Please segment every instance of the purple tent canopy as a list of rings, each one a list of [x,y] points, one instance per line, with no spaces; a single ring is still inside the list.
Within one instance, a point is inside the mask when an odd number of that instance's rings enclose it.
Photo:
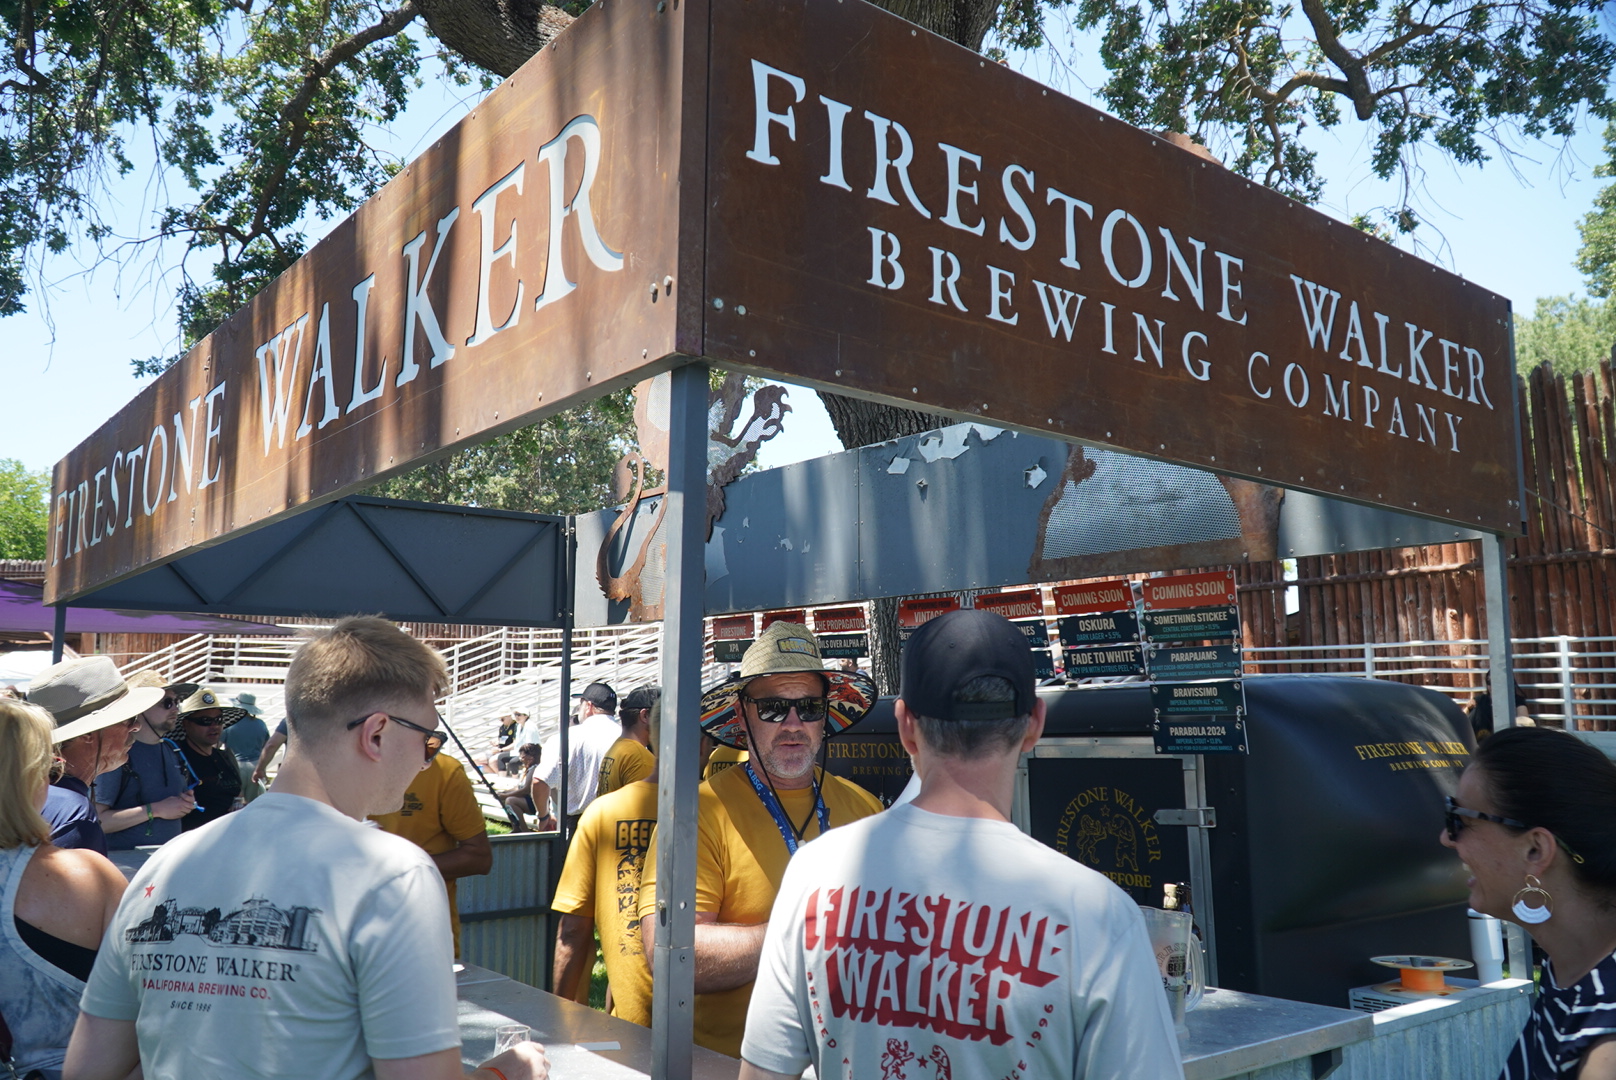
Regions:
[[[203,633],[242,635],[290,635],[296,631],[275,625],[180,613],[107,610],[71,607],[67,608],[66,631],[70,633],[138,633],[184,635]],[[54,628],[55,610],[42,604],[42,586],[0,578],[0,632],[51,632]]]

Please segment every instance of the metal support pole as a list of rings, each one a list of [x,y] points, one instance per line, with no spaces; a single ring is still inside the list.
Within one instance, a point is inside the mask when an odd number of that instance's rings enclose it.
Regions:
[[[662,657],[663,714],[658,751],[659,767],[658,820],[668,827],[658,829],[656,940],[653,959],[653,1076],[659,1080],[688,1080],[692,1071],[696,838],[700,683],[704,649],[705,531],[708,377],[706,365],[690,364],[672,372],[669,458],[664,533],[667,545]]]
[[[58,603],[54,607],[54,625],[52,637],[52,663],[60,663],[64,657],[66,618],[66,605]]]
[[[1491,679],[1493,718],[1492,730],[1501,731],[1514,725],[1515,706],[1510,614],[1505,562],[1504,538],[1496,535],[1485,535],[1478,542],[1481,548],[1488,642],[1488,666]]]

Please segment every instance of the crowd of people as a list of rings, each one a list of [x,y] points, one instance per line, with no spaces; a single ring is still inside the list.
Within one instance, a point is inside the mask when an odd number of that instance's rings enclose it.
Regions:
[[[197,1076],[447,1077],[462,1074],[452,963],[460,949],[453,883],[493,862],[482,812],[433,706],[447,679],[437,653],[381,619],[352,617],[316,634],[299,650],[286,679],[287,722],[271,734],[250,698],[228,705],[210,688],[121,675],[107,657],[73,659],[43,671],[21,701],[0,699],[0,908],[15,914],[0,930],[0,1051],[19,1076],[87,1080]],[[699,707],[705,769],[695,822],[694,1034],[697,1044],[737,1058],[744,1080],[817,1076],[1175,1078],[1184,1075],[1160,974],[1137,907],[1108,879],[1032,840],[1009,822],[1017,767],[1042,734],[1044,715],[1025,638],[1001,616],[965,609],[928,622],[905,645],[895,714],[899,739],[915,765],[911,791],[893,808],[822,768],[825,743],[863,720],[877,698],[868,676],[828,664],[806,626],[772,623]],[[1524,925],[1545,955],[1541,991],[1501,1078],[1616,1078],[1616,765],[1567,733],[1521,725],[1486,737],[1447,803],[1442,842],[1466,862],[1474,909]],[[585,1001],[598,937],[615,1017],[650,1024],[657,939],[658,757],[663,706],[655,686],[626,695],[594,682],[580,693],[566,760],[527,715],[507,717],[499,746],[523,772],[506,806],[541,829],[567,819],[572,837],[555,895],[554,992]],[[548,1075],[543,1048],[530,1042],[482,1064],[477,1075],[511,1080]],[[127,884],[107,851],[157,845]],[[253,789],[282,744],[287,756],[266,792]]]

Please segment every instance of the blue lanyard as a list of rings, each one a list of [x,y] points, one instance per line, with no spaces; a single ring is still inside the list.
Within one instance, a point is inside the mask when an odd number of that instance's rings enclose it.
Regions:
[[[770,811],[790,855],[794,855],[798,848],[799,842],[795,827],[772,791],[759,780],[748,761],[745,768],[746,773],[761,802]],[[816,780],[814,784],[815,810],[821,836],[830,829],[827,809]]]

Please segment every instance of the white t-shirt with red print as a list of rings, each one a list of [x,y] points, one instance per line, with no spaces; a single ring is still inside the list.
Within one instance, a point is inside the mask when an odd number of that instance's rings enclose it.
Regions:
[[[1158,970],[1136,904],[1106,878],[1033,840],[1007,822],[943,816],[905,805],[842,827],[802,847],[789,865],[771,915],[742,1045],[742,1058],[769,1071],[795,1076],[811,1063],[822,1080],[1049,1080],[1182,1080],[1181,1060]]]

